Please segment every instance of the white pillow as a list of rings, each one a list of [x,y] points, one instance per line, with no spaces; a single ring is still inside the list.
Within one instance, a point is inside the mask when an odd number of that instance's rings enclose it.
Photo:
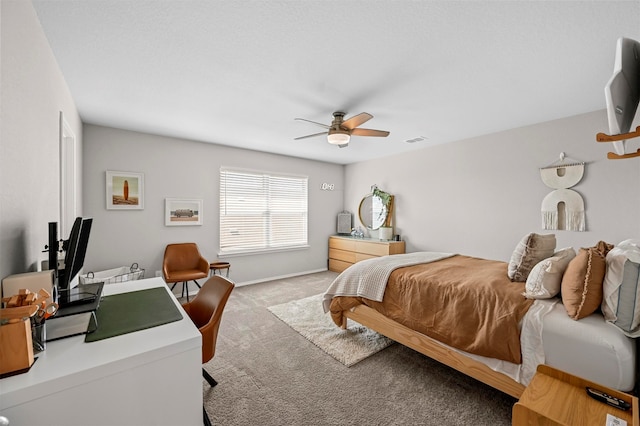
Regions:
[[[606,320],[621,329],[625,335],[636,338],[640,336],[640,240],[625,240],[612,249],[606,256],[607,269],[603,285],[603,301],[601,307]]]
[[[573,248],[569,247],[561,250],[553,254],[553,256],[545,259],[536,264],[531,271],[526,281],[524,296],[531,299],[548,299],[554,297],[560,292],[562,279],[564,273],[570,261],[577,255]]]

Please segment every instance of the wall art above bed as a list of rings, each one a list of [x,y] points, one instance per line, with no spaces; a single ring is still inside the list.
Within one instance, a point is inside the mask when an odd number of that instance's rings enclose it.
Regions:
[[[566,159],[563,151],[559,160],[540,169],[541,177],[546,186],[555,189],[543,199],[541,208],[542,220],[542,229],[552,230],[586,231],[584,204],[582,196],[574,190],[568,189],[580,182],[584,174],[585,163]]]

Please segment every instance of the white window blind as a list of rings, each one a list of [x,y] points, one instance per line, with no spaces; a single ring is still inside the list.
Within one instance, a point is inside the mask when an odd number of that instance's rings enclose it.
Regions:
[[[308,241],[308,177],[280,175],[272,173],[220,168],[220,248],[222,253],[243,252],[282,249],[306,246]]]

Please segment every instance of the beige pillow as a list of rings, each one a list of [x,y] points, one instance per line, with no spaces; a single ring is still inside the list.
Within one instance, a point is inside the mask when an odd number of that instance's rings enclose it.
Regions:
[[[554,297],[560,293],[561,284],[563,275],[570,261],[575,258],[576,254],[573,248],[569,247],[556,252],[553,256],[541,261],[533,267],[526,281],[524,296],[531,299],[548,299]]]
[[[568,314],[572,319],[577,320],[590,315],[598,309],[603,300],[603,282],[606,270],[606,255],[614,246],[601,241],[595,247],[581,248],[578,254],[569,264],[564,274],[561,285],[561,293],[562,301]]]
[[[534,233],[531,233],[524,236],[517,246],[512,254],[508,267],[508,275],[511,281],[525,282],[532,268],[540,261],[553,255],[556,245],[556,239],[554,234],[547,234],[543,235]]]

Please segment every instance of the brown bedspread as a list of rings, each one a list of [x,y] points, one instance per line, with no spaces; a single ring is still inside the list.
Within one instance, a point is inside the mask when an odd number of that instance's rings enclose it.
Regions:
[[[360,304],[365,304],[397,322],[448,345],[467,352],[520,364],[521,360],[519,322],[534,301],[523,297],[524,283],[511,282],[507,275],[507,263],[499,261],[457,255],[439,261],[396,269],[390,276],[382,303],[358,297],[336,297],[332,299],[330,310],[334,323],[342,325],[342,312]]]

